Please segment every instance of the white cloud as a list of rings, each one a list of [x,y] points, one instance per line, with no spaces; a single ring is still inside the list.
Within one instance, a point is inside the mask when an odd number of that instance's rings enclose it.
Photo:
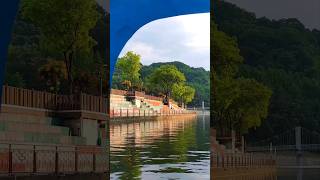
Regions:
[[[210,65],[210,16],[207,12],[206,14],[198,14],[174,17],[158,20],[150,23],[140,29],[128,42],[122,51],[120,56],[124,55],[128,51],[134,51],[142,56],[142,63],[148,65],[154,62],[180,61],[193,67],[203,67],[209,71]]]

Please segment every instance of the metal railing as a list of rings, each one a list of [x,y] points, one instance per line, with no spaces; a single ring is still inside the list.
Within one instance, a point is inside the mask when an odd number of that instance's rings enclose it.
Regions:
[[[132,109],[113,109],[111,110],[110,111],[110,116],[111,118],[120,117],[141,117],[160,116],[167,116],[176,115],[191,114],[195,114],[197,113],[193,111],[181,110],[160,110],[158,111],[154,110],[150,110]]]
[[[19,173],[28,174],[55,174],[78,173],[103,173],[108,171],[108,157],[107,152],[103,149],[99,147],[87,147],[65,146],[39,145],[15,144],[0,144],[0,174],[5,175],[15,174]]]
[[[224,169],[233,168],[257,168],[274,166],[276,162],[273,156],[271,155],[262,155],[242,153],[231,153],[223,154],[223,155],[213,152],[212,151],[211,158],[211,164],[212,168],[226,168]]]

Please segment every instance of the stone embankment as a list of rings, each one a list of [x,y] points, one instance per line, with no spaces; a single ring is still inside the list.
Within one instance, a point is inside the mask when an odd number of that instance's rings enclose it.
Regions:
[[[136,91],[134,92],[130,92],[119,90],[112,89],[110,96],[110,117],[113,118],[143,117],[165,116],[184,115],[193,114],[197,113],[194,111],[190,111],[179,107],[175,101],[171,100],[169,105],[164,105],[161,97],[146,95],[145,93]]]

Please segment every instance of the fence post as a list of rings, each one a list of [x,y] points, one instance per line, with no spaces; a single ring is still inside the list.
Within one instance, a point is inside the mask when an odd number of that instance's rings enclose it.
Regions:
[[[96,170],[96,153],[94,149],[93,156],[93,172],[97,171]]]
[[[75,172],[78,172],[78,152],[76,151],[78,151],[76,146],[75,148]]]
[[[12,148],[10,143],[9,146],[9,166],[8,171],[9,169],[9,174],[13,173],[12,172]]]
[[[37,160],[36,151],[36,147],[34,144],[33,149],[33,172],[36,173],[37,171],[37,166],[36,162]]]
[[[55,150],[56,148],[55,157],[55,171],[57,175],[59,173],[58,160],[59,160],[58,155],[58,148],[56,145]]]
[[[297,153],[301,153],[301,136],[302,128],[300,127],[296,127],[295,130],[295,138],[296,150],[299,152]]]
[[[84,106],[84,102],[82,101],[84,101],[83,94],[81,91],[79,101],[80,104],[78,105],[81,107],[79,107],[81,111],[84,107],[82,106]]]

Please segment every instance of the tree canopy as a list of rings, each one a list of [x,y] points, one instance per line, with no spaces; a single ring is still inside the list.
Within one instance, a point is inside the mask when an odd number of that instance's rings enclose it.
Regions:
[[[262,121],[266,118],[268,114],[269,100],[272,94],[271,90],[262,84],[257,82],[255,79],[250,79],[244,78],[238,75],[238,69],[244,58],[240,55],[240,51],[237,44],[236,39],[230,37],[217,29],[215,24],[212,23],[211,34],[212,38],[211,73],[212,90],[211,91],[211,103],[212,125],[218,129],[233,129],[239,131],[237,132],[246,133],[251,128],[260,126]]]
[[[130,84],[130,86],[139,87],[139,86],[141,82],[141,78],[140,71],[142,66],[140,60],[141,59],[140,55],[136,54],[133,52],[127,52],[126,55],[118,59],[116,66],[116,69],[114,74],[115,82],[119,81],[123,84]]]
[[[242,77],[256,80],[266,86],[273,91],[270,101],[269,112],[266,121],[262,122],[260,128],[250,130],[252,139],[264,139],[271,135],[275,135],[279,134],[285,130],[298,126],[302,126],[312,130],[320,129],[320,104],[319,106],[320,98],[320,70],[319,66],[320,62],[320,31],[315,29],[311,30],[305,27],[299,20],[291,18],[290,19],[272,20],[264,17],[259,19],[253,14],[232,4],[219,0],[214,1],[215,11],[214,20],[217,25],[217,29],[232,37],[238,42],[239,54],[245,59],[244,64],[240,65],[237,77]]]
[[[174,84],[172,90],[173,98],[180,103],[181,106],[183,106],[191,102],[193,99],[195,95],[195,89],[190,86],[183,84]]]
[[[151,90],[162,93],[168,98],[170,97],[174,86],[176,85],[185,83],[186,79],[184,74],[178,70],[175,66],[171,65],[163,65],[153,71],[148,78],[148,88]]]
[[[32,22],[32,23],[39,28],[41,34],[40,41],[43,48],[50,53],[60,53],[63,57],[66,67],[71,94],[73,90],[73,70],[74,58],[78,51],[84,51],[89,53],[97,42],[91,37],[90,32],[96,25],[100,14],[97,11],[97,5],[95,0],[52,0],[48,1],[36,0],[26,0],[22,2],[22,13],[24,17]]]
[[[203,68],[199,68],[191,67],[181,62],[175,61],[171,62],[164,62],[154,63],[148,66],[143,66],[141,70],[141,76],[143,81],[145,82],[147,81],[147,77],[156,69],[163,65],[171,65],[175,66],[178,70],[184,74],[186,79],[186,85],[191,87],[195,89],[195,94],[193,99],[188,105],[192,107],[201,107],[203,102],[204,102],[206,107],[210,105],[210,72],[206,70]]]
[[[33,3],[40,3],[45,2],[46,5],[49,1],[33,0],[31,1],[23,0],[13,28],[12,39],[9,48],[9,53],[6,71],[5,83],[12,86],[41,90],[50,90],[51,85],[48,84],[46,80],[42,78],[41,69],[42,67],[51,63],[51,61],[58,61],[65,64],[63,52],[54,48],[56,41],[44,40],[47,39],[39,26],[36,22],[31,20],[29,15],[29,11]],[[87,51],[80,50],[78,49],[74,54],[74,60],[72,64],[72,70],[74,90],[96,95],[100,94],[100,76],[103,80],[103,86],[104,92],[107,92],[108,74],[108,67],[105,66],[107,62],[108,52],[107,53],[108,45],[108,18],[109,14],[105,12],[103,8],[93,2],[89,2],[98,14],[98,16],[93,19],[99,18],[95,26],[84,34],[83,30],[81,36],[89,36],[91,42],[96,42],[87,47]],[[59,93],[68,93],[68,77],[59,83]],[[61,21],[64,19],[57,15],[51,18],[57,19],[54,21]],[[40,17],[43,21],[48,20],[51,24],[51,19]],[[67,26],[68,24],[61,24],[60,30],[63,25]],[[75,7],[70,5],[70,10]],[[59,1],[60,5],[64,1]],[[87,9],[82,11],[86,13]],[[66,14],[66,19],[69,14]],[[55,7],[59,5],[58,3]],[[57,22],[52,22],[53,24]]]

